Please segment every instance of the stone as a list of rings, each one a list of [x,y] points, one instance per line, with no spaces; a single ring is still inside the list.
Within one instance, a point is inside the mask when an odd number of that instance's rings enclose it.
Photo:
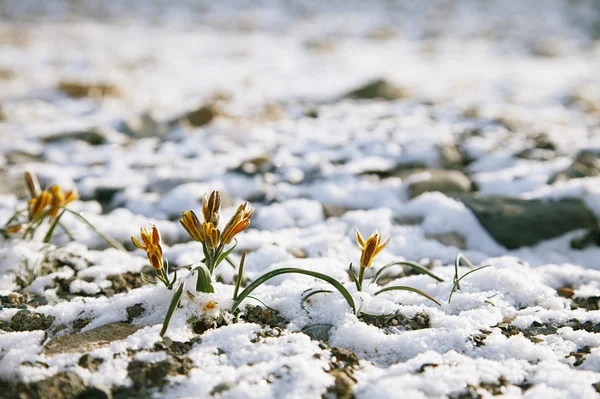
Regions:
[[[545,240],[555,238],[574,230],[591,228],[597,225],[597,219],[581,199],[567,198],[555,200],[532,199],[528,200],[508,197],[485,196],[474,194],[463,194],[453,196],[472,211],[480,223],[497,242],[508,249],[514,249],[525,246],[533,246]]]
[[[60,354],[79,352],[88,352],[107,345],[111,342],[124,339],[134,333],[140,328],[126,323],[111,323],[92,330],[77,334],[67,335],[54,338],[44,347],[44,354],[48,356]]]
[[[578,178],[591,177],[595,177],[600,175],[600,151],[588,150],[582,150],[576,157],[574,162],[566,169],[553,175],[548,182],[550,184],[560,181],[565,181]]]
[[[59,81],[58,89],[68,96],[73,98],[94,97],[105,97],[109,96],[114,97],[121,97],[121,91],[115,85],[104,83],[97,83],[93,84],[73,81]]]
[[[435,240],[440,242],[445,245],[455,247],[461,249],[467,249],[467,245],[466,240],[463,236],[459,234],[454,232],[439,234],[426,235],[426,238]]]
[[[354,99],[381,99],[389,101],[410,97],[411,93],[407,89],[396,86],[384,79],[378,79],[367,83],[347,93],[344,97]]]
[[[199,127],[207,124],[211,122],[216,115],[216,110],[214,106],[208,104],[200,107],[187,113],[183,118],[187,120],[191,126],[195,127]]]
[[[19,310],[11,319],[9,324],[10,328],[14,331],[23,331],[46,330],[50,328],[54,320],[53,316],[36,313],[28,310]]]
[[[87,398],[86,393],[89,389],[77,374],[73,372],[63,372],[42,380],[28,383],[18,382],[13,384],[6,381],[0,381],[0,393],[1,397],[8,398],[33,399],[45,399],[49,398],[56,399],[64,399]]]
[[[439,166],[443,169],[461,169],[470,163],[470,158],[469,160],[466,154],[463,150],[461,150],[458,145],[447,143],[438,146],[438,153],[439,151],[438,162]]]
[[[132,137],[138,138],[147,137],[158,137],[162,138],[167,136],[171,127],[168,123],[158,122],[148,111],[140,115],[127,120],[121,123],[118,130]]]
[[[323,210],[325,217],[325,218],[338,217],[342,216],[344,214],[348,211],[350,210],[350,209],[343,206],[332,204],[323,204]]]
[[[419,177],[423,176],[423,179],[411,181],[412,180],[409,176],[409,184],[408,188],[410,198],[414,198],[426,192],[441,192],[445,194],[463,193],[467,193],[471,191],[473,186],[469,178],[462,172],[454,170],[428,170],[419,175]],[[410,175],[415,177],[415,175]]]
[[[77,131],[67,132],[63,132],[46,136],[41,139],[45,143],[53,143],[71,140],[79,140],[84,141],[92,145],[100,145],[106,143],[106,138],[104,134],[100,131],[96,129],[92,129],[88,130]]]
[[[572,298],[575,294],[575,290],[569,287],[560,287],[562,288],[558,288],[557,291],[558,296],[566,298]]]
[[[302,329],[302,332],[309,336],[311,339],[319,341],[328,342],[330,336],[330,332],[334,325],[326,324],[317,324],[315,325],[311,325],[306,327]]]

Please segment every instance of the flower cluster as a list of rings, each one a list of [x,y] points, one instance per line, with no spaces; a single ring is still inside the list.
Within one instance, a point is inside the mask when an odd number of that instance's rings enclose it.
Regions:
[[[205,262],[211,274],[222,260],[221,256],[225,247],[231,243],[235,236],[249,227],[251,218],[255,210],[246,202],[239,205],[235,213],[226,224],[222,231],[218,229],[218,225],[220,217],[221,197],[219,191],[213,191],[208,198],[205,194],[203,200],[202,212],[204,221],[201,223],[196,215],[192,210],[182,211],[182,217],[179,221],[192,239],[203,244],[204,251],[206,256]]]
[[[35,232],[42,224],[46,220],[50,222],[50,227],[43,242],[49,242],[57,224],[62,215],[66,210],[66,206],[73,201],[80,198],[75,190],[64,191],[59,185],[52,185],[49,189],[41,190],[37,177],[32,172],[25,172],[24,176],[25,184],[28,194],[27,208],[22,211],[16,211],[14,215],[10,218],[4,227],[0,229],[4,233],[14,234],[21,232],[24,228],[23,238],[32,238]],[[20,215],[25,212],[27,213],[27,219],[23,220]]]

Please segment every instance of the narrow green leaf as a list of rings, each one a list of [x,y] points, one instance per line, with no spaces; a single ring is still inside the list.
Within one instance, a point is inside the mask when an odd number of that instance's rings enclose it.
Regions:
[[[58,224],[60,219],[63,215],[65,211],[63,210],[53,221],[43,240],[43,243],[49,243],[56,228]]]
[[[222,253],[221,253],[216,262],[214,267],[216,268],[219,264],[231,254],[237,245],[237,241],[234,237],[235,243],[231,248],[226,251]]]
[[[449,296],[448,303],[451,303],[451,299],[453,295],[456,290],[460,289],[459,284],[460,281],[464,278],[470,274],[480,270],[492,266],[490,265],[486,265],[475,269],[471,270],[459,278],[455,280],[455,281]]]
[[[178,306],[182,295],[184,286],[184,282],[182,280],[179,284],[173,296],[163,323],[162,330],[161,328],[160,336],[163,337],[167,329],[173,314],[175,310]]]
[[[98,235],[115,248],[122,251],[127,252],[127,251],[122,244],[110,236],[99,230],[94,227],[88,220],[78,213],[71,210],[67,208],[62,208],[66,211],[74,215],[81,221],[87,225]]]
[[[304,304],[309,298],[317,294],[324,293],[329,294],[327,293],[331,293],[334,291],[323,289],[318,289],[313,291],[312,291],[302,297],[301,302],[301,307],[306,311]]]
[[[243,279],[244,265],[247,252],[245,251],[244,251],[240,260],[236,282],[233,295],[233,301],[237,298],[240,287]]]
[[[352,266],[352,263],[350,263],[348,272],[355,285],[357,289],[357,291],[360,291],[360,285],[358,279],[358,278],[355,273]]]
[[[372,279],[372,284],[376,284],[377,282],[388,269],[392,267],[397,265],[404,266],[408,266],[413,268],[420,272],[421,274],[425,274],[431,277],[440,282],[444,281],[442,278],[433,273],[425,267],[417,263],[409,261],[399,261],[388,264],[384,266],[380,269],[378,271]]]
[[[390,286],[392,287],[387,287],[380,290],[375,293],[374,296],[376,296],[382,293],[395,290],[402,290],[414,292],[427,298],[434,302],[441,307],[441,303],[439,302],[428,294],[418,289],[412,287],[406,286]]]
[[[346,300],[350,307],[355,311],[355,305],[353,297],[343,285],[333,278],[322,273],[296,268],[280,268],[267,273],[259,277],[244,289],[239,295],[234,302],[231,311],[233,313],[237,309],[243,300],[259,286],[268,280],[279,275],[292,273],[308,275],[325,281],[334,286],[342,295]]]
[[[193,270],[198,272],[196,287],[196,291],[199,292],[210,293],[214,293],[214,288],[212,284],[212,277],[208,268],[202,263],[200,263]]]

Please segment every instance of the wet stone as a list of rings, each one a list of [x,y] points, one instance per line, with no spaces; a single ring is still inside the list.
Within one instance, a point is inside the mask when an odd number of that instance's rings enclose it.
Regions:
[[[330,332],[334,325],[326,324],[319,324],[317,325],[313,325],[302,328],[302,332],[309,336],[312,339],[318,341],[329,342]]]
[[[597,225],[597,220],[581,199],[565,198],[557,200],[545,200],[533,199],[529,200],[507,197],[500,197],[482,196],[474,194],[452,196],[465,204],[474,214],[483,227],[487,230],[494,240],[508,249],[514,249],[525,246],[532,246],[542,241],[555,238],[573,230],[591,228]]]
[[[94,83],[96,84],[72,81],[60,81],[58,87],[58,89],[68,96],[73,98],[92,97],[104,97],[108,96],[117,97],[121,96],[121,91],[116,86],[105,83]]]
[[[144,308],[141,303],[139,303],[134,305],[127,308],[126,310],[128,318],[128,322],[142,315],[145,309]]]

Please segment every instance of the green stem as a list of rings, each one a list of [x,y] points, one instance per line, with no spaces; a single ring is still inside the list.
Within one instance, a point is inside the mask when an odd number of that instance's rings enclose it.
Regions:
[[[60,219],[64,214],[65,213],[65,209],[63,209],[56,217],[52,222],[52,223],[43,240],[44,243],[49,243],[60,220]]]
[[[356,309],[353,297],[343,285],[333,278],[321,273],[303,269],[293,268],[283,268],[274,270],[263,275],[258,278],[245,288],[237,297],[234,301],[231,309],[231,313],[235,312],[243,300],[262,284],[272,278],[279,275],[292,273],[308,275],[320,279],[329,283],[340,292],[354,312]]]

